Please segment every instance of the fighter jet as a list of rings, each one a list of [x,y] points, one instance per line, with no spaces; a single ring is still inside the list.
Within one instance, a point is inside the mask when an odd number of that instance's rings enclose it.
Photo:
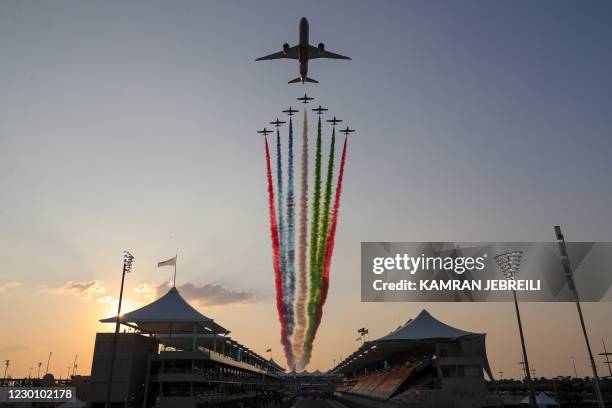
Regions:
[[[294,116],[293,115],[298,112],[298,110],[293,110],[291,106],[290,105],[289,109],[281,111],[284,113],[286,113],[290,116]]]
[[[337,117],[334,116],[333,119],[325,121],[329,123],[330,123],[334,126],[343,121],[335,118]]]
[[[324,108],[323,109],[321,105],[320,104],[318,108],[313,108],[312,110],[316,112],[319,115],[323,114],[324,111],[328,111],[328,109]]]
[[[309,26],[307,18],[303,17],[300,21],[299,28],[299,44],[295,46],[291,47],[287,43],[283,44],[283,50],[257,59],[255,61],[281,59],[294,59],[299,60],[300,70],[299,68],[300,76],[288,82],[289,84],[293,83],[304,82],[319,83],[315,80],[307,77],[309,60],[319,58],[342,59],[349,60],[352,58],[342,55],[333,53],[326,50],[324,43],[319,43],[317,47],[309,45]]]
[[[314,100],[314,98],[310,97],[308,97],[305,93],[303,97],[300,97],[296,99],[302,101],[302,103],[306,104],[309,103],[310,100]]]
[[[267,136],[269,134],[274,133],[271,130],[267,130],[264,126],[264,129],[263,130],[257,131],[257,133],[262,134],[265,136]]]
[[[269,123],[272,125],[276,125],[274,126],[278,128],[283,124],[287,122],[283,121],[280,121],[277,117],[276,121],[273,121]]]
[[[340,132],[344,134],[346,136],[348,136],[350,132],[351,133],[355,132],[355,130],[354,129],[350,129],[348,126],[344,129],[340,130]]]

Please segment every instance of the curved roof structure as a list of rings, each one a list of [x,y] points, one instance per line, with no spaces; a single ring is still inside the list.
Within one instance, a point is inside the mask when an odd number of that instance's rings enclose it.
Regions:
[[[214,322],[214,320],[203,315],[185,301],[179,293],[177,289],[173,287],[163,296],[149,304],[133,311],[126,313],[120,317],[120,323],[130,326],[135,326],[142,331],[155,334],[174,333],[178,334],[183,333],[203,332],[210,333],[226,334],[230,331]],[[99,320],[103,323],[116,323],[116,317]]]
[[[465,336],[477,334],[465,331],[448,325],[436,319],[430,313],[423,309],[416,318],[410,320],[405,324],[392,332],[376,341],[411,340],[440,339],[448,339],[457,338]]]
[[[423,309],[415,319],[411,319],[406,323],[390,333],[378,339],[366,342],[354,352],[336,366],[330,372],[339,374],[354,371],[377,362],[383,361],[396,354],[425,347],[429,347],[437,342],[450,341],[461,341],[464,347],[464,352],[481,358],[483,368],[486,372],[490,379],[494,379],[487,359],[485,343],[486,334],[470,332],[450,326],[436,319]]]

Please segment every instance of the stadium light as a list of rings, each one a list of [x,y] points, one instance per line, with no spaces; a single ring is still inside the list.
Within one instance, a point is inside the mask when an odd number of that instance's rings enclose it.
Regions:
[[[562,263],[567,281],[570,289],[574,295],[574,298],[586,345],[592,369],[595,392],[598,402],[599,408],[605,408],[603,397],[600,387],[599,378],[590,344],[586,327],[581,308],[578,292],[574,282],[573,271],[569,257],[564,237],[559,226],[554,226],[554,230],[556,238],[558,241]]]
[[[111,356],[110,369],[108,377],[107,391],[106,395],[105,408],[111,408],[110,398],[112,383],[117,344],[120,327],[122,298],[124,287],[125,274],[130,272],[134,258],[128,251],[123,251],[123,264],[120,291],[116,321],[115,331],[113,339],[112,352]]]
[[[5,367],[3,379],[3,384],[5,379],[6,381],[7,373],[8,369],[10,365],[10,360],[6,359],[8,360],[5,360]]]
[[[525,374],[527,382],[530,404],[533,408],[537,408],[536,398],[530,372],[527,354],[520,313],[516,292],[513,287],[512,291],[518,325],[525,368]],[[515,279],[515,275],[519,272],[521,259],[522,255],[522,251],[513,251],[495,256],[495,260],[504,276],[508,279],[513,280]]]

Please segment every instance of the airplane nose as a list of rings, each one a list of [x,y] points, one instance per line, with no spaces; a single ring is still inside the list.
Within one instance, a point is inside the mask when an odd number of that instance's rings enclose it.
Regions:
[[[308,26],[308,19],[307,21],[306,17],[302,17],[300,21],[300,25],[303,25]]]

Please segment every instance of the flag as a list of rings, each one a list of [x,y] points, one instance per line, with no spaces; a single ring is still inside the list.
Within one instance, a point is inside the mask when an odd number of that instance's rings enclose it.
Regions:
[[[273,350],[270,348],[266,350],[266,352],[270,352]]]
[[[158,267],[169,266],[176,266],[176,262],[177,258],[176,256],[174,257],[164,261],[158,262]]]

